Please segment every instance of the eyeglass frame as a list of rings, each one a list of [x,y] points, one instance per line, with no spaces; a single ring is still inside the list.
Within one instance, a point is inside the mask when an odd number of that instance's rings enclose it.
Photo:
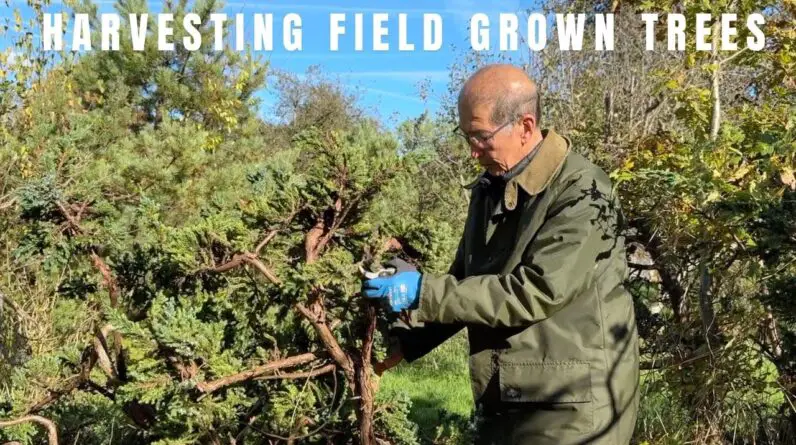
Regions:
[[[462,137],[467,142],[478,147],[483,147],[488,146],[488,142],[499,132],[509,125],[514,124],[516,119],[511,119],[489,133],[487,136],[483,137],[469,134],[465,132],[461,129],[460,125],[457,125],[452,131],[455,135]]]

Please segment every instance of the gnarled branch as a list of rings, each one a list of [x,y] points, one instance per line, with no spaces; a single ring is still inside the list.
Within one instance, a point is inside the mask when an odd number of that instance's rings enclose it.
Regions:
[[[345,374],[350,386],[355,382],[355,377],[354,364],[350,358],[341,347],[325,320],[325,312],[321,304],[316,301],[311,306],[313,310],[311,310],[301,303],[296,304],[296,309],[312,324],[329,354]]]
[[[298,366],[319,359],[316,355],[312,353],[303,354],[272,362],[235,374],[221,378],[208,382],[201,382],[197,384],[197,388],[202,392],[206,394],[212,393],[222,388],[256,378],[283,368]]]
[[[275,230],[270,231],[263,240],[259,243],[255,249],[255,255],[259,255],[259,254],[263,248],[267,246],[274,237],[275,237],[279,230],[277,229],[273,229]]]
[[[289,373],[260,376],[255,378],[257,380],[293,379],[310,378],[329,373],[334,371],[337,367],[336,365],[330,363],[312,371]]]
[[[112,326],[108,324],[101,329],[97,329],[94,339],[94,347],[97,357],[97,362],[100,368],[109,378],[114,381],[118,379],[118,376],[112,364],[109,356],[107,352],[108,348],[107,341],[107,334],[112,330]]]
[[[108,290],[110,299],[111,307],[116,308],[118,305],[118,288],[116,280],[106,262],[98,255],[93,248],[90,255],[94,266],[101,274],[103,278],[103,283]]]
[[[270,281],[275,284],[279,285],[281,282],[259,258],[255,254],[248,252],[233,255],[233,259],[226,263],[208,270],[219,273],[231,270],[244,264],[248,264],[254,267]]]
[[[46,428],[48,435],[48,443],[51,445],[58,445],[57,429],[53,421],[44,417],[36,415],[28,415],[19,418],[5,421],[0,421],[0,428],[11,426],[23,423],[32,422],[38,423]]]

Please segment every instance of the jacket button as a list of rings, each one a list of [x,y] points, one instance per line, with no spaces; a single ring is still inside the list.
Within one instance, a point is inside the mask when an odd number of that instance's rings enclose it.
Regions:
[[[515,387],[507,387],[504,392],[505,398],[509,400],[515,400],[520,398],[521,397],[521,393],[519,389]]]

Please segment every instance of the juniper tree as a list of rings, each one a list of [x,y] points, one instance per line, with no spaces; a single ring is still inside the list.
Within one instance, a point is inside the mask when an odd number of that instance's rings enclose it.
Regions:
[[[442,208],[436,213],[417,212],[423,185],[417,171],[432,160],[415,153],[399,154],[399,140],[362,115],[338,125],[319,126],[312,119],[297,119],[282,132],[285,143],[276,147],[263,136],[275,131],[258,119],[253,92],[262,85],[266,68],[250,57],[204,50],[193,54],[148,50],[138,53],[125,46],[118,52],[98,52],[58,62],[20,98],[20,106],[6,115],[4,192],[14,199],[3,209],[4,303],[14,311],[3,325],[4,353],[13,366],[3,369],[2,418],[29,419],[32,414],[53,421],[62,440],[84,443],[236,443],[266,441],[415,443],[415,432],[406,419],[408,404],[400,399],[377,399],[370,361],[384,352],[383,328],[390,321],[358,298],[359,268],[380,260],[389,250],[429,268],[443,268],[459,227]],[[46,434],[30,421],[2,428],[0,437],[30,442]],[[119,2],[120,12],[142,12],[143,2]],[[333,99],[343,100],[333,86],[317,85]],[[211,2],[195,6],[205,16],[217,6]],[[185,12],[185,1],[176,7],[175,17]],[[390,198],[405,197],[397,207]],[[299,111],[313,115],[312,105]]]

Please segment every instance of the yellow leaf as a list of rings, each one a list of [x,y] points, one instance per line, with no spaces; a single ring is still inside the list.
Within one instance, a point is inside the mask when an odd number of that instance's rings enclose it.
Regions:
[[[720,198],[720,194],[718,191],[714,190],[715,191],[711,191],[705,201],[706,204],[717,200]]]
[[[731,176],[730,181],[735,181],[740,179],[744,177],[752,169],[752,165],[746,164],[742,166]]]
[[[783,183],[787,186],[791,188],[791,190],[796,190],[796,177],[794,177],[794,171],[792,167],[785,167],[780,173],[780,178]]]

